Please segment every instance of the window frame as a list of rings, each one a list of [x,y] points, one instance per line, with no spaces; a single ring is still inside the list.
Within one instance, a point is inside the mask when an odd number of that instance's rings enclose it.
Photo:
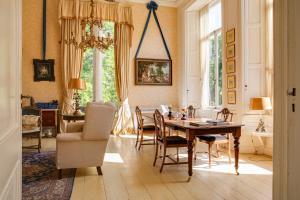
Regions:
[[[215,48],[214,46],[215,52],[214,51],[215,55],[214,61],[215,63],[215,74],[216,82],[217,82],[215,86],[215,105],[211,106],[212,105],[206,106],[206,109],[220,109],[223,105],[223,92],[221,97],[222,99],[222,104],[219,104],[220,100],[219,96],[219,92],[218,92],[220,88],[219,87],[219,67],[218,67],[220,63],[219,62],[219,54],[218,50],[219,46],[218,41],[218,35],[221,34],[222,40],[222,41],[223,44],[223,33],[222,29],[223,27],[223,23],[222,23],[220,28],[216,29],[208,34],[206,38],[205,37],[206,41],[209,41],[210,38],[213,37],[215,42],[214,41]],[[222,52],[221,59],[222,67],[222,71],[221,78],[222,86],[221,91],[223,88],[223,46],[221,43]],[[220,2],[221,6],[222,4],[221,0],[215,0],[209,4],[209,9],[216,4]],[[210,68],[209,63],[208,61],[207,67]],[[221,23],[222,22],[222,19],[221,17]],[[222,12],[221,15],[222,16]]]

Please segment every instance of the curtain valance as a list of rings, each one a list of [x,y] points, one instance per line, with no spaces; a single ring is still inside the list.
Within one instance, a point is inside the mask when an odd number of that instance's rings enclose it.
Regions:
[[[99,1],[95,1],[95,17],[98,19],[110,21],[120,24],[126,24],[132,27],[133,27],[132,12],[131,7],[128,5],[115,2]],[[90,2],[89,0],[60,0],[59,9],[59,20],[65,19],[76,18],[86,18],[90,16],[91,9]]]

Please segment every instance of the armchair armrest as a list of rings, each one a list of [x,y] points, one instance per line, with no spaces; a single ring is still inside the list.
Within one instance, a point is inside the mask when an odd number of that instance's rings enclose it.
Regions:
[[[75,122],[67,123],[66,128],[66,133],[82,132],[83,130],[83,126],[85,122],[83,121],[79,122]]]
[[[81,134],[82,136],[82,133],[76,132],[72,133],[62,133],[57,135],[57,140],[58,144],[60,142],[68,142],[81,141],[82,139]]]

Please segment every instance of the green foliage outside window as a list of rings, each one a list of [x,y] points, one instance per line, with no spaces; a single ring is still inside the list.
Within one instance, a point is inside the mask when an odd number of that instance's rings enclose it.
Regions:
[[[114,52],[114,47],[112,46],[104,52],[102,64],[102,93],[103,101],[117,103],[118,99],[116,94],[115,79],[115,75]],[[94,56],[93,49],[88,49],[84,52],[83,63],[83,67],[81,77],[86,81],[87,85],[87,89],[81,92],[81,105],[84,106],[89,102],[93,101],[93,58]],[[102,31],[105,34],[110,33],[112,37],[114,34],[114,23],[110,22],[104,22]]]

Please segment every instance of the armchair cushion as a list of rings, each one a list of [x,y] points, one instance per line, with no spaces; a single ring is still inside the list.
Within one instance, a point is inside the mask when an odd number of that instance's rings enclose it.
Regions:
[[[83,131],[83,127],[85,122],[83,121],[79,121],[77,122],[73,122],[67,123],[65,132],[70,133],[78,132],[82,132]]]

